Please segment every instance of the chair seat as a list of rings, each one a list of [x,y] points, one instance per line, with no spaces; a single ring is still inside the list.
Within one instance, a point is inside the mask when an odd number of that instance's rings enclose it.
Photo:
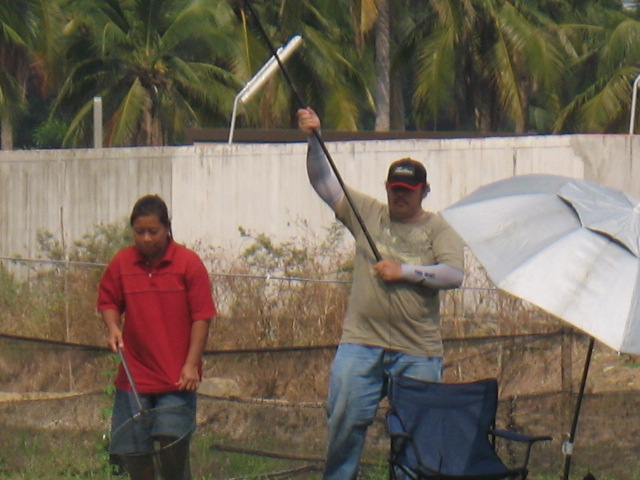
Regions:
[[[548,440],[550,437],[533,437],[521,434],[512,439],[527,443],[526,457],[521,465],[514,468],[508,468],[495,451],[492,436],[498,402],[498,387],[496,379],[485,379],[474,382],[452,384],[427,382],[401,377],[392,379],[389,398],[391,407],[387,416],[387,429],[391,439],[391,451],[390,458],[391,478],[396,479],[398,471],[403,471],[410,479],[475,480],[526,479],[528,474],[527,466],[531,445],[540,440]]]

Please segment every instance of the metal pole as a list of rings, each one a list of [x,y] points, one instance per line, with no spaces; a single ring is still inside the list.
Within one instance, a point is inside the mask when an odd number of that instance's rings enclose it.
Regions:
[[[264,84],[264,83],[274,75],[280,65],[275,55],[272,55],[269,59],[252,78],[248,81],[243,89],[236,95],[233,108],[231,124],[229,133],[228,144],[232,144],[238,105],[246,103]],[[277,53],[282,62],[286,61],[302,43],[302,37],[299,35],[294,35],[285,46],[278,48]]]
[[[102,111],[102,101],[101,97],[97,96],[93,100],[93,110],[94,132],[94,148],[102,148],[103,138]]]
[[[233,136],[235,127],[236,120],[236,116],[238,104],[240,98],[240,94],[238,94],[235,98],[233,108],[231,121],[228,139],[228,144],[231,145],[233,140]]]
[[[635,80],[633,84],[632,101],[630,117],[630,123],[629,134],[632,135],[634,134],[635,121],[636,113],[636,107],[637,97],[638,85],[640,82],[640,75],[638,75]]]
[[[137,386],[131,372],[123,350],[124,349],[120,348],[118,350],[124,370],[128,380],[133,392],[138,408],[140,414],[144,413],[144,408],[141,401]]]
[[[590,336],[590,339],[587,353],[579,392],[570,433],[568,440],[563,444],[562,449],[563,453],[565,456],[565,462],[563,476],[563,480],[568,480],[569,478],[571,463],[573,452],[573,448],[578,421],[580,411],[584,395],[589,368],[594,347],[594,338]]]

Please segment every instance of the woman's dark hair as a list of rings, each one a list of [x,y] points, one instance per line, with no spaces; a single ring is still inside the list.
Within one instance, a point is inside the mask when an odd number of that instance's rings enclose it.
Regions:
[[[147,195],[140,198],[134,205],[130,218],[130,225],[132,226],[137,218],[148,216],[157,216],[160,222],[168,229],[171,235],[171,223],[169,216],[167,205],[161,197],[157,195]]]

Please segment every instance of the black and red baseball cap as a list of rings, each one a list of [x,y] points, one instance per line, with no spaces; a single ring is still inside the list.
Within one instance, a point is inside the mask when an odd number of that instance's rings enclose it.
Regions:
[[[427,175],[426,170],[422,163],[416,160],[409,158],[403,158],[392,163],[389,168],[386,184],[387,189],[388,188],[400,187],[415,190],[427,182]]]

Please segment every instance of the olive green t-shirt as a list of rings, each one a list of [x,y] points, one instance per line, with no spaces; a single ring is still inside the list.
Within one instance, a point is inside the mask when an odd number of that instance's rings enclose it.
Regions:
[[[443,357],[443,350],[440,328],[439,299],[438,291],[427,287],[406,281],[386,283],[374,274],[373,267],[377,262],[349,204],[345,200],[335,215],[352,233],[356,241],[356,249],[353,282],[341,339],[341,343],[351,343],[378,347],[424,357]],[[391,220],[387,205],[359,192],[349,190],[350,195],[382,257],[399,263],[423,265],[445,264],[463,271],[463,242],[454,230],[436,213],[427,212],[424,218],[415,223],[404,223]]]

